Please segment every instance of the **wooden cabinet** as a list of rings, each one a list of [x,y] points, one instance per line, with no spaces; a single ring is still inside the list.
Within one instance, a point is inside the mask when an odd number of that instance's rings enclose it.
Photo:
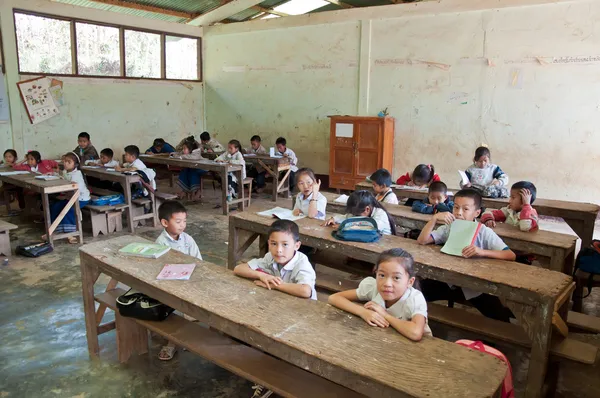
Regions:
[[[361,182],[376,170],[380,168],[385,168],[392,172],[393,160],[395,119],[391,117],[329,116],[331,120],[330,133],[329,187],[333,188],[354,190],[357,183]]]

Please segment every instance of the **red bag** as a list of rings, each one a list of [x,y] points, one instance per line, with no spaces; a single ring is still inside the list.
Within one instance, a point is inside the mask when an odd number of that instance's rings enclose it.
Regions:
[[[507,372],[503,382],[501,396],[503,398],[515,398],[512,375],[512,371],[510,363],[504,354],[494,348],[488,346],[484,344],[480,341],[475,341],[462,339],[455,342],[458,344],[464,346],[468,348],[492,355],[500,359],[507,364]]]

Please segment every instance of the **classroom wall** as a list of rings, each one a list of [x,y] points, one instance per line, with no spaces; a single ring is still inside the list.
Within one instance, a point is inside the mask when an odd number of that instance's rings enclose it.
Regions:
[[[61,115],[36,125],[30,123],[16,87],[16,82],[36,77],[18,74],[14,26],[12,12],[13,8],[32,10],[42,13],[75,17],[95,21],[119,24],[134,27],[158,30],[201,37],[201,28],[137,17],[87,8],[56,3],[46,0],[0,0],[0,25],[2,32],[6,70],[5,80],[8,90],[11,118],[9,123],[0,123],[0,145],[4,148],[14,147],[21,154],[27,150],[39,150],[43,157],[54,158],[76,147],[78,132],[85,131],[90,133],[97,150],[110,146],[120,158],[124,145],[135,144],[142,150],[148,149],[155,137],[162,137],[175,145],[182,138],[192,133],[197,135],[204,130],[203,83],[154,81],[127,79],[64,77],[56,77],[64,82],[64,106],[60,107]]]
[[[254,133],[262,134],[270,145],[278,135],[284,135],[299,156],[301,165],[313,167],[318,173],[328,174],[329,114],[375,115],[385,107],[396,120],[394,176],[410,171],[417,163],[432,163],[450,186],[458,186],[457,169],[464,169],[470,164],[475,147],[484,142],[490,147],[494,159],[510,176],[512,181],[530,179],[536,183],[540,197],[599,202],[600,188],[595,179],[599,157],[600,75],[600,25],[594,23],[600,16],[600,2],[589,0],[559,1],[525,0],[487,1],[444,0],[446,1],[355,9],[205,28],[205,96],[207,128],[225,138],[239,138],[245,141]]]

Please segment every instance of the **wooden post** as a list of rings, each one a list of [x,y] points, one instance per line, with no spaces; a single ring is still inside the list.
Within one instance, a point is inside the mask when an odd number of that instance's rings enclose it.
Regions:
[[[227,201],[228,191],[229,186],[228,179],[227,167],[222,167],[220,173],[221,178],[222,198],[221,197],[223,211],[223,215],[228,215],[229,211],[229,205]]]
[[[80,264],[82,283],[82,292],[85,320],[89,356],[93,358],[99,356],[99,350],[98,333],[96,319],[96,314],[94,296],[94,285],[100,275],[100,271],[95,266],[89,265],[84,260],[80,255]]]
[[[533,336],[528,375],[525,393],[525,397],[539,397],[542,395],[549,357],[549,348],[552,335],[552,317],[554,310],[554,303],[546,302],[536,308],[537,315],[531,331]]]
[[[147,329],[140,325],[134,320],[121,316],[116,310],[115,315],[115,319],[117,334],[117,350],[119,362],[123,363],[127,362],[133,353],[140,354],[148,353],[148,336]]]
[[[47,239],[51,246],[53,246],[53,239],[51,233],[51,215],[48,194],[44,192],[44,193],[41,194],[43,207],[44,218],[44,222]]]
[[[228,255],[228,266],[227,264],[228,269],[233,270],[237,264],[237,260],[236,255],[238,243],[238,231],[235,226],[235,221],[231,216],[229,219],[229,232]]]
[[[125,183],[123,187],[125,201],[128,206],[125,210],[127,214],[128,226],[130,232],[133,233],[135,228],[134,222],[133,209],[132,198],[131,187],[129,179],[125,177]]]

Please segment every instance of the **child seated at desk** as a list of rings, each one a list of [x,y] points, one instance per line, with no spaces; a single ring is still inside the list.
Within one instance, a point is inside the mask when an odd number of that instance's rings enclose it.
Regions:
[[[9,204],[16,198],[19,202],[19,206],[21,209],[25,208],[24,198],[23,193],[23,189],[7,183],[3,183],[0,189],[0,198],[4,198],[5,192],[10,192]],[[3,155],[3,161],[0,163],[4,166],[8,167],[12,167],[17,160],[17,152],[13,149],[6,149]]]
[[[194,168],[183,168],[179,174],[177,183],[181,190],[177,195],[181,199],[186,199],[196,201],[201,199],[201,177],[209,172],[205,170]],[[188,141],[183,142],[182,152],[175,152],[171,153],[170,157],[189,160],[199,160],[204,159],[199,148],[197,146],[195,141]]]
[[[305,215],[306,217],[321,220],[325,220],[326,214],[327,198],[319,192],[321,181],[317,181],[312,169],[308,168],[301,168],[297,174],[297,184],[300,191],[297,195],[293,211],[293,216]]]
[[[47,159],[43,160],[41,158],[41,154],[37,151],[29,151],[26,156],[25,159],[20,162],[13,164],[13,169],[21,171],[30,171],[35,173],[44,174],[51,174],[57,172],[59,167],[58,163],[56,161]]]
[[[448,239],[453,221],[457,219],[475,222],[481,211],[481,195],[473,189],[462,189],[454,195],[455,203],[452,213],[445,212],[435,214],[422,230],[417,240],[419,244],[426,245],[432,244],[443,245]],[[427,301],[449,300],[454,301],[467,300],[485,316],[494,319],[509,322],[509,318],[513,317],[512,312],[503,305],[498,297],[483,293],[476,292],[466,288],[462,289],[436,280],[424,279],[421,283],[421,289]],[[465,247],[462,251],[464,258],[475,258],[479,257],[511,261],[516,260],[516,255],[491,228],[482,225],[473,244]],[[446,224],[434,231],[438,221],[442,221]]]
[[[155,180],[156,174],[153,169],[148,168],[139,158],[140,151],[138,147],[134,145],[129,145],[124,148],[125,155],[124,155],[126,163],[122,166],[115,167],[115,170],[119,172],[141,172],[140,176],[152,189],[156,189],[156,184]],[[141,191],[143,196],[147,196],[148,194],[147,189],[141,186],[136,186],[136,191],[134,192],[134,196],[140,196],[139,192]]]
[[[385,169],[378,169],[369,178],[372,184],[373,190],[376,194],[376,198],[380,203],[398,204],[398,198],[394,193],[391,187],[392,181],[392,177],[389,171]]]
[[[88,160],[94,160],[99,158],[98,154],[95,148],[92,144],[90,140],[90,136],[87,132],[83,132],[78,135],[78,145],[73,151],[79,158],[83,165]]]
[[[176,152],[181,153],[183,150],[183,144],[187,141],[194,143],[195,143],[197,148],[199,148],[201,147],[201,143],[197,141],[193,135],[191,136],[189,136],[180,141],[180,143],[176,146],[175,151]]]
[[[290,163],[290,168],[289,181],[290,193],[293,192],[295,185],[295,175],[298,170],[297,163],[298,165],[298,159],[294,151],[287,147],[287,140],[283,137],[279,137],[276,141],[277,154],[284,157],[288,158]]]
[[[113,159],[114,153],[112,149],[108,148],[103,148],[100,153],[100,160],[87,160],[84,165],[91,166],[98,166],[106,168],[115,168],[119,166],[119,162]]]
[[[428,192],[428,196],[424,201],[414,200],[412,206],[412,211],[424,214],[434,214],[442,212],[453,212],[454,203],[447,194],[447,188],[446,184],[440,181],[437,181],[430,184]]]
[[[265,184],[266,170],[258,164],[249,163],[247,174],[254,179],[255,183],[255,188],[252,190],[257,193],[261,193],[264,189]],[[255,135],[251,137],[250,143],[250,147],[246,148],[245,151],[246,154],[267,155],[266,149],[262,146],[261,141],[261,136]]]
[[[175,152],[175,148],[174,148],[162,138],[157,138],[153,141],[153,145],[146,152],[146,154],[150,155],[155,154],[168,154],[174,152]]]
[[[331,295],[328,300],[329,304],[360,317],[371,326],[386,328],[390,326],[404,336],[414,341],[420,341],[424,335],[433,336],[427,322],[427,303],[422,293],[413,286],[415,282],[414,259],[410,254],[399,248],[385,251],[380,255],[374,268],[375,278],[368,277],[361,281],[358,288],[340,292]],[[355,302],[367,302],[363,305]]]
[[[207,153],[224,152],[225,150],[223,146],[215,139],[211,137],[209,133],[205,131],[200,136],[202,152]]]
[[[434,165],[429,164],[420,164],[413,170],[412,174],[407,173],[399,178],[396,182],[397,185],[409,186],[413,186],[421,188],[427,187],[432,183],[440,180],[439,175],[435,173]]]
[[[386,235],[396,235],[396,229],[395,223],[389,214],[376,199],[374,195],[370,192],[365,190],[359,190],[353,192],[349,197],[346,206],[346,215],[340,215],[330,218],[325,224],[326,226],[339,224],[346,219],[357,217],[370,217],[374,219],[378,227],[379,233]]]
[[[236,176],[231,171],[228,175],[229,193],[233,198],[237,198],[238,184],[242,184],[246,176],[245,160],[241,152],[241,143],[237,140],[231,140],[228,144],[227,152],[225,152],[215,159],[215,162],[235,164],[242,166],[241,175],[242,181],[238,181]]]
[[[492,209],[486,210],[481,218],[481,222],[487,226],[493,228],[496,226],[496,222],[504,222],[510,225],[518,226],[521,231],[528,232],[533,232],[538,230],[538,215],[536,210],[531,206],[535,200],[537,191],[535,185],[527,181],[520,181],[512,185],[510,193],[509,202],[508,206],[496,210]]]
[[[505,198],[509,196],[507,188],[509,178],[507,174],[503,172],[501,168],[495,164],[491,163],[491,151],[485,146],[481,146],[476,149],[473,161],[474,163],[465,170],[465,174],[469,180],[468,184],[460,183],[461,188],[472,188],[478,191],[483,197],[501,198]]]
[[[17,160],[17,152],[13,149],[6,149],[3,155],[3,160],[1,164],[6,166],[10,166],[14,165]]]
[[[79,156],[73,152],[69,152],[62,157],[64,169],[61,174],[61,177],[78,185],[79,191],[79,204],[80,208],[86,206],[89,202],[91,198],[90,193],[83,175],[79,169],[80,163]],[[77,215],[73,206],[68,211],[53,233],[71,233],[77,231]],[[50,205],[51,222],[57,219],[59,215],[68,203],[69,199],[61,199],[63,200],[52,201]],[[74,235],[68,238],[68,242],[72,244],[77,243],[77,239]],[[41,239],[46,240],[48,236],[44,235]]]
[[[182,204],[176,201],[166,201],[158,208],[158,214],[163,230],[154,243],[166,246],[185,254],[196,258],[202,261],[202,255],[194,239],[188,234],[185,231],[187,223],[187,210]],[[165,361],[172,359],[176,351],[176,346],[170,340],[168,344],[162,347],[158,355],[159,359]]]

